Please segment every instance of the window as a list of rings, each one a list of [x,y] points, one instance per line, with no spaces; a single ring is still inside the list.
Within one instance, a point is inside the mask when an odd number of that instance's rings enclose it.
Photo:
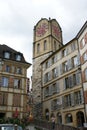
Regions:
[[[6,65],[6,72],[10,72],[10,66]]]
[[[76,55],[74,58],[73,56],[73,67],[74,67],[78,66],[79,63],[78,58]]]
[[[76,84],[76,74],[73,74],[73,82],[75,86]]]
[[[19,61],[21,61],[21,55],[17,54],[16,56],[16,60]]]
[[[85,70],[85,80],[87,80],[87,67]]]
[[[86,46],[85,45],[85,39],[83,37],[82,42],[82,47]]]
[[[79,85],[81,82],[81,73],[79,72],[75,73],[77,74],[73,74],[73,84],[75,85]]]
[[[57,49],[56,41],[54,41],[54,51],[58,50]]]
[[[14,88],[20,89],[18,88],[22,87],[20,86],[21,84],[21,80],[19,79],[15,79],[14,82]]]
[[[61,124],[62,124],[62,117],[61,113],[58,113],[57,115],[58,123]]]
[[[62,52],[62,55],[63,57],[66,56],[66,50],[65,48]]]
[[[21,106],[21,95],[19,94],[14,94],[13,97],[13,106],[17,107]]]
[[[56,57],[57,55],[57,60],[60,60],[62,56],[62,55],[61,51],[60,53],[57,53]]]
[[[77,44],[76,43],[72,43],[71,46],[71,50],[74,51],[77,49]]]
[[[82,103],[82,98],[81,91],[77,91],[76,93],[75,91],[75,104],[77,104],[77,105]]]
[[[52,93],[57,93],[57,84],[55,82],[52,87]]]
[[[67,113],[65,120],[66,118],[66,123],[71,123],[73,121],[72,116],[70,113],[68,115]]]
[[[37,47],[37,53],[41,52],[40,51],[40,44],[38,42]]]
[[[47,109],[46,108],[45,113],[46,120],[49,120],[49,110]]]
[[[50,72],[49,72],[45,74],[44,77],[44,81],[45,83],[49,81],[51,78]]]
[[[45,39],[44,44],[44,50],[48,49],[47,48],[47,41]]]
[[[66,107],[71,106],[71,95],[69,94],[70,95],[66,95],[65,98],[65,105]]]
[[[22,72],[21,68],[17,68],[16,72],[17,74],[21,74]]]
[[[66,89],[69,88],[69,81],[68,77],[66,78],[65,79],[65,87]]]
[[[48,86],[45,90],[45,95],[44,93],[45,97],[49,96],[49,88]]]
[[[57,99],[56,99],[51,102],[52,108],[52,110],[56,110],[57,108]]]
[[[46,63],[46,68],[48,68],[48,60]]]
[[[10,53],[9,52],[5,52],[4,54],[4,58],[9,59],[10,57]]]
[[[52,59],[52,63],[53,65],[56,61],[56,56],[53,56]]]
[[[55,67],[52,71],[52,77],[55,78],[57,77],[57,69]]]
[[[83,55],[84,62],[87,61],[87,53],[86,51]]]
[[[68,71],[68,62],[67,61],[63,63],[63,68],[64,72]]]
[[[2,86],[4,87],[8,87],[8,78],[6,77],[2,77]]]
[[[8,97],[8,93],[0,93],[0,105],[7,105]]]

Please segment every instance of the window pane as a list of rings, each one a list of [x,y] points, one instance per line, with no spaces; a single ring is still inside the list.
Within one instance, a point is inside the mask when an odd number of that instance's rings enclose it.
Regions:
[[[14,82],[14,88],[20,88],[20,80],[19,79],[15,79]]]
[[[10,57],[10,53],[9,52],[5,52],[4,54],[4,58],[5,58],[9,59]]]
[[[21,55],[16,55],[16,59],[17,61],[21,61]]]
[[[7,64],[6,66],[6,72],[9,72],[10,70],[10,68]]]
[[[44,44],[44,50],[48,49],[47,48],[47,41],[45,39]]]
[[[4,77],[2,77],[2,86],[4,87],[8,87],[8,78]]]

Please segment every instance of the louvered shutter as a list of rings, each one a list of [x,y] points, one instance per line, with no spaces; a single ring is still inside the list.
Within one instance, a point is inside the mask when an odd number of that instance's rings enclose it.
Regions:
[[[65,107],[64,96],[62,98],[62,108],[64,108]]]
[[[80,93],[81,91],[81,95],[82,103],[84,103],[84,98],[83,89],[81,89]]]
[[[71,105],[74,106],[75,104],[74,93],[71,93]]]
[[[60,74],[64,73],[63,72],[62,64],[60,64]]]
[[[57,93],[61,92],[60,91],[59,85],[59,81],[57,81],[56,84],[57,89]]]
[[[63,89],[65,90],[66,89],[65,78],[63,80]]]
[[[80,54],[78,54],[77,57],[77,64],[80,65]]]
[[[81,73],[76,73],[76,83],[77,85],[81,83]]]
[[[51,97],[52,93],[52,85],[49,85],[49,94]]]

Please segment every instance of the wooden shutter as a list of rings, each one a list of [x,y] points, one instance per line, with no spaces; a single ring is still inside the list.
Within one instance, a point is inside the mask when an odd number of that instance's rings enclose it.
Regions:
[[[60,74],[64,73],[63,72],[62,64],[60,64]]]
[[[49,95],[52,95],[52,85],[49,85]]]
[[[84,99],[83,90],[82,88],[80,92],[81,92],[82,103],[84,103]]]
[[[4,105],[7,105],[8,97],[8,93],[4,93],[3,96],[4,101]]]
[[[62,96],[62,108],[66,107],[65,106],[64,96]]]
[[[60,91],[59,85],[59,81],[57,81],[56,84],[57,89],[57,93],[61,92]]]
[[[63,80],[63,88],[65,91],[66,88],[65,77]]]

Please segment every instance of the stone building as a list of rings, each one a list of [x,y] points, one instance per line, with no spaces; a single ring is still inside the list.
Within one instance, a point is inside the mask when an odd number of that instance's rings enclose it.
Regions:
[[[40,108],[42,107],[42,95],[41,90],[42,86],[41,69],[41,62],[46,59],[50,55],[62,46],[62,31],[58,23],[55,19],[52,19],[52,21],[49,17],[49,20],[45,19],[41,19],[36,25],[34,28],[34,34],[33,51],[33,68],[32,85],[34,97],[34,107],[35,105],[34,113],[35,111],[34,115],[37,117],[41,117],[41,114],[39,113],[42,113]]]
[[[31,65],[30,63],[26,62],[26,61],[22,53],[18,52],[15,50],[11,48],[6,45],[1,45],[0,43],[0,118],[14,117],[23,118],[24,115],[26,115],[26,103],[27,93],[26,86],[27,74],[27,70]]]
[[[67,44],[63,45],[62,34],[61,28],[58,23],[55,19],[48,19],[50,20],[45,19],[41,19],[36,25],[34,29],[34,33],[33,54],[33,77],[32,83],[35,107],[36,105],[36,104],[41,103],[42,106],[36,107],[35,108],[36,110],[35,116],[42,116],[42,118],[46,120],[50,120],[50,116],[54,113],[56,120],[57,123],[69,125],[74,126],[83,126],[87,119],[86,120],[87,112],[87,100],[86,96],[87,90],[86,84],[87,76],[87,22],[85,23],[78,33],[77,36],[67,43]],[[44,114],[40,115],[40,113],[41,112]],[[41,110],[39,109],[42,108]]]

